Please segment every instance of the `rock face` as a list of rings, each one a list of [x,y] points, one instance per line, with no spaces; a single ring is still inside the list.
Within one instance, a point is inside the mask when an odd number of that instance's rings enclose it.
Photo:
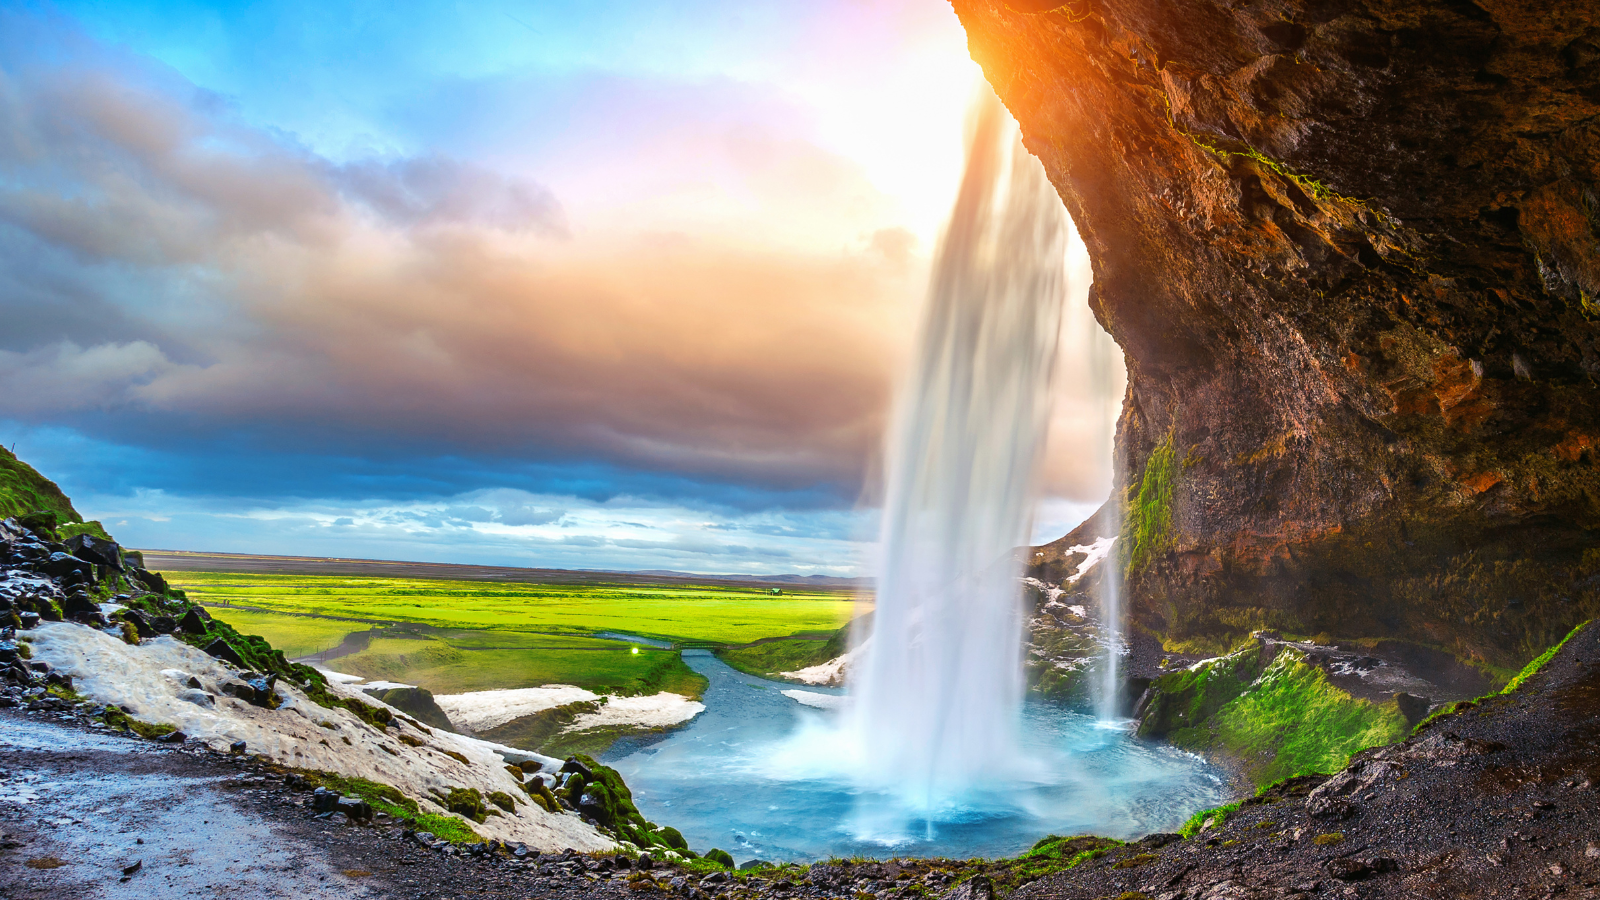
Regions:
[[[1399,636],[1503,669],[1521,662],[1600,609],[1600,390],[1600,218],[1600,20],[1593,2],[1470,0],[1224,2],[1145,0],[954,0],[975,58],[1016,117],[1077,222],[1094,260],[1093,308],[1128,356],[1129,389],[1117,436],[1126,518],[1120,541],[1133,617],[1142,628],[1176,640],[1273,627],[1304,634]]]

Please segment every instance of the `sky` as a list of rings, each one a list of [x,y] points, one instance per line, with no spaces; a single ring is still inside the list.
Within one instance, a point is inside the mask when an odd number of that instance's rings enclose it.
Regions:
[[[880,445],[940,231],[960,173],[965,112],[979,78],[954,13],[940,0],[812,0],[543,3],[0,3],[0,440],[61,484],[79,508],[133,547],[607,569],[663,569],[715,573],[869,574]],[[1036,538],[1058,537],[1106,496],[1111,385],[1091,385],[1080,349],[1098,340],[1084,305],[1087,262],[1081,258]]]

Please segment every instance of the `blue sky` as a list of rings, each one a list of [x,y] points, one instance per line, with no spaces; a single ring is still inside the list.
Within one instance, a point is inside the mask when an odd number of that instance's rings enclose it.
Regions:
[[[964,110],[978,75],[949,6],[927,0],[699,3],[0,4],[0,349],[0,439],[61,483],[81,507],[132,546],[576,567],[851,574],[870,564],[873,474],[884,420],[913,329],[931,251],[959,172]],[[1061,401],[1039,537],[1068,528],[1104,495],[1104,404],[1068,390]]]

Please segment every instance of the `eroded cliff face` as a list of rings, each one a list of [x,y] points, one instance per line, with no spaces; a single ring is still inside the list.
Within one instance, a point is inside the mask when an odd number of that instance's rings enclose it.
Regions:
[[[1399,636],[1503,668],[1521,662],[1600,609],[1600,237],[1600,5],[1589,0],[1368,2],[1181,0],[1076,0],[1072,3],[954,0],[975,58],[1016,118],[1076,220],[1095,261],[1095,313],[1126,351],[1131,382],[1117,437],[1127,515],[1122,544],[1134,623],[1169,640],[1214,639],[1262,627],[1342,638]]]

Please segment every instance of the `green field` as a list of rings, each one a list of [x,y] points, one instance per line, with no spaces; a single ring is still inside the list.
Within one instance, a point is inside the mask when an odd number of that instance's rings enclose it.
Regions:
[[[698,697],[706,683],[683,663],[676,650],[661,650],[591,637],[604,631],[635,635],[680,645],[719,646],[773,638],[834,632],[856,613],[856,603],[844,592],[810,591],[772,595],[764,589],[721,586],[601,585],[553,585],[342,576],[172,572],[169,581],[243,633],[261,635],[293,659],[333,649],[350,633],[372,632],[365,649],[326,662],[329,668],[369,678],[416,684],[439,694],[563,683],[611,694],[653,693],[661,689]]]
[[[720,586],[692,587],[617,584],[595,585],[555,585],[358,577],[186,572],[171,572],[168,581],[207,606],[232,605],[268,611],[307,614],[381,624],[416,623],[446,628],[492,628],[577,633],[612,631],[679,643],[698,645],[742,644],[765,638],[834,631],[851,618],[855,605],[848,593],[812,590],[773,596],[761,589]]]
[[[244,609],[213,610],[216,616],[244,634],[256,634],[268,639],[274,648],[281,650],[291,659],[308,656],[337,647],[346,635],[356,631],[366,631],[370,626],[364,623],[334,620],[312,616],[265,613]]]

